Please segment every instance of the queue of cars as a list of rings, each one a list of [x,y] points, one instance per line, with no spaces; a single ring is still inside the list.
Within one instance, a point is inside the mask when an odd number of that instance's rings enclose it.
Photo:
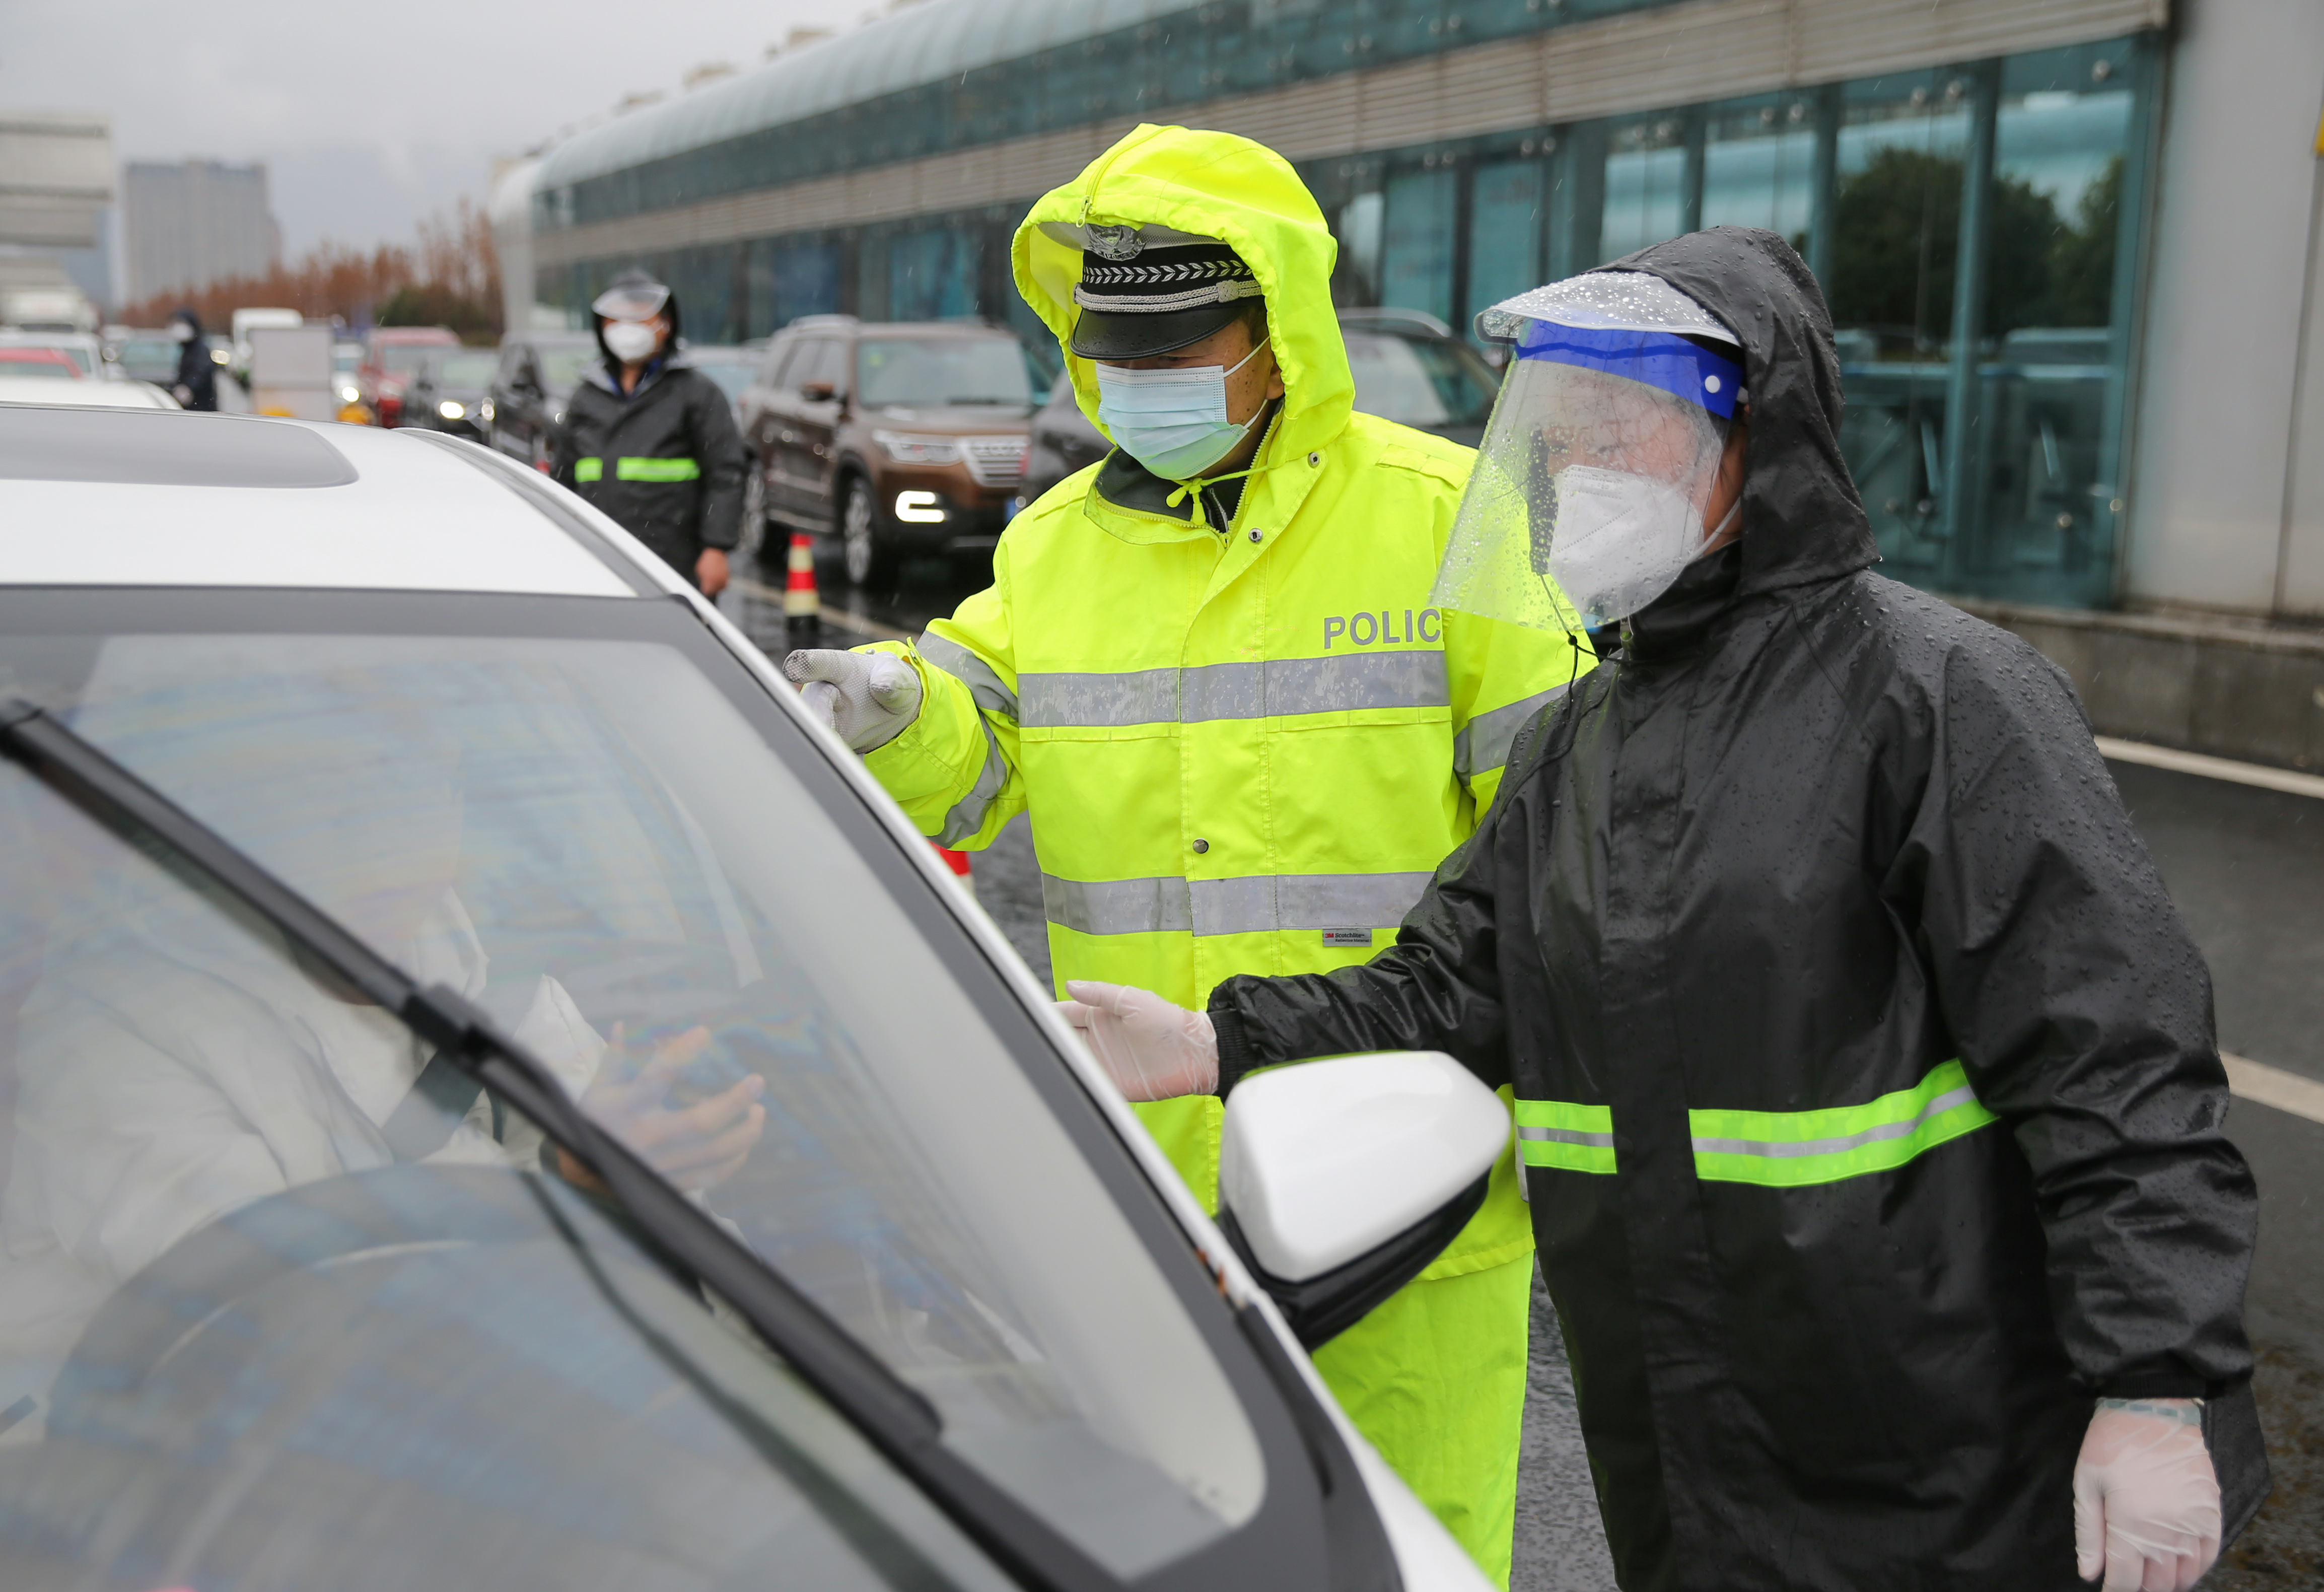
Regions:
[[[1477,1592],[1484,1578],[1336,1409],[1278,1304],[1375,1299],[1427,1263],[1512,1141],[1507,1109],[1449,1058],[1394,1054],[1278,1069],[1228,1102],[1228,1211],[1209,1221],[1021,964],[856,759],[728,621],[619,527],[517,459],[423,430],[66,408],[0,410],[0,1586],[49,1588],[615,1588],[850,1587]],[[925,338],[866,328],[850,338],[865,403],[873,345]]]

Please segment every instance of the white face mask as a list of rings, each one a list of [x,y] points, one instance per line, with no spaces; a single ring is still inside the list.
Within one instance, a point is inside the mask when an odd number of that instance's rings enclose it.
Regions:
[[[173,321],[170,329],[170,333],[173,340],[180,343],[190,342],[194,335],[192,326],[182,320]]]
[[[1645,476],[1576,464],[1555,476],[1556,501],[1549,560],[1550,573],[1571,602],[1593,622],[1600,624],[1633,616],[1667,590],[1710,539],[1690,495],[1677,486]]]
[[[658,329],[648,322],[615,320],[607,322],[604,329],[604,341],[616,358],[625,363],[637,363],[647,359],[655,350],[659,338]]]

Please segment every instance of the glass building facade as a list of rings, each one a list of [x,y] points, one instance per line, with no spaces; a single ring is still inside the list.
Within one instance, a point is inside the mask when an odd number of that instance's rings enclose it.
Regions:
[[[2138,35],[1814,87],[1297,163],[1339,236],[1338,301],[1419,310],[1457,329],[1496,301],[1699,227],[1729,224],[1772,228],[1802,250],[1833,312],[1849,406],[1841,440],[1891,575],[1941,592],[2074,606],[2107,606],[2117,591],[2125,459],[2158,110],[2159,34]],[[594,223],[842,168],[1098,119],[1128,95],[1155,118],[1203,123],[1170,102],[1298,79],[1310,68],[1423,51],[1628,7],[1570,0],[1499,0],[1465,6],[1451,38],[1442,5],[1248,0],[1204,9],[1236,25],[1123,27],[1023,60],[964,71],[939,91],[914,88],[543,190],[534,200],[536,231]],[[1011,324],[1055,355],[1009,279],[1009,240],[1031,193],[1013,204],[563,264],[540,272],[540,301],[578,308],[615,269],[642,262],[674,283],[696,339],[762,338],[798,315],[839,312],[899,320],[977,315]],[[1266,21],[1276,47],[1255,53],[1235,28]]]

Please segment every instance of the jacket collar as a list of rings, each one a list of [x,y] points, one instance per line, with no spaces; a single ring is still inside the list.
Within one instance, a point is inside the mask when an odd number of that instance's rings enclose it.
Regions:
[[[650,364],[641,374],[635,389],[625,393],[621,387],[617,367],[602,361],[584,367],[583,378],[620,400],[633,401],[656,384],[671,366],[669,356],[665,354]]]

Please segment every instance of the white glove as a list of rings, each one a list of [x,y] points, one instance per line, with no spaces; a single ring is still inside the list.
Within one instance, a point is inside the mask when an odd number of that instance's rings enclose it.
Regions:
[[[2104,1578],[2102,1592],[2190,1592],[2218,1557],[2222,1528],[2220,1494],[2202,1431],[2200,1402],[2192,1399],[2100,1400],[2086,1433],[2072,1480],[2078,1572],[2086,1582]]]
[[[801,695],[810,711],[832,727],[854,750],[865,754],[892,740],[918,717],[923,698],[918,674],[908,662],[893,653],[804,649],[790,653],[781,664],[785,677],[801,687]]]
[[[1146,990],[1102,982],[1069,981],[1066,986],[1074,998],[1056,1004],[1060,1014],[1080,1035],[1128,1100],[1150,1101],[1214,1092],[1219,1078],[1219,1052],[1213,1026],[1206,1014],[1189,1011]]]

